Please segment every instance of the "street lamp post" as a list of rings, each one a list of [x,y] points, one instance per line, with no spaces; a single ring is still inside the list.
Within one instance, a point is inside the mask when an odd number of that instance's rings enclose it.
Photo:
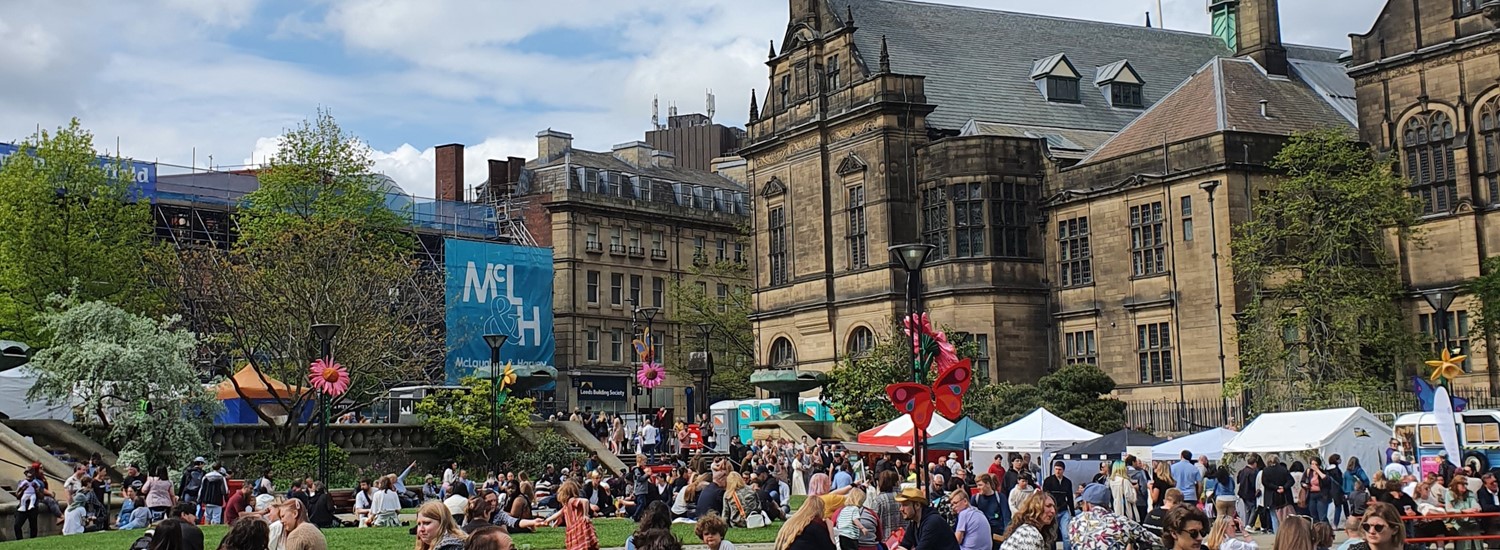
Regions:
[[[632,312],[633,319],[640,318],[644,320],[646,325],[645,329],[646,333],[651,334],[652,345],[652,349],[646,350],[652,352],[653,361],[660,362],[661,358],[655,356],[654,350],[658,336],[653,333],[652,329],[654,317],[659,313],[660,307],[637,307]],[[654,407],[654,388],[647,388],[648,403],[648,407]]]
[[[906,271],[907,277],[905,292],[907,319],[921,312],[921,272],[936,247],[927,243],[908,243],[888,247],[894,263]],[[918,487],[925,487],[927,476],[925,470],[925,458],[927,431],[914,426],[913,464],[917,465]],[[912,381],[919,384],[924,382],[918,369],[917,350],[912,348]]]
[[[318,435],[318,478],[326,485],[328,481],[328,448],[329,444],[328,429],[330,410],[330,404],[327,393],[319,391],[319,413],[321,417],[320,427]],[[332,364],[331,345],[332,340],[340,328],[337,324],[318,323],[311,326],[311,330],[320,341],[321,347],[321,358],[327,364]]]
[[[704,413],[708,412],[710,404],[710,399],[709,392],[711,387],[714,370],[714,365],[710,353],[709,342],[713,329],[713,325],[709,323],[698,323],[696,326],[702,339],[705,368],[700,398],[700,405],[699,410]],[[688,418],[690,422],[695,419]]]
[[[490,447],[485,454],[490,457],[490,472],[499,472],[496,454],[496,447],[498,447],[497,429],[498,409],[498,402],[500,394],[499,382],[500,378],[500,350],[508,340],[508,336],[504,334],[484,334],[483,338],[491,350],[490,364],[489,368],[491,383],[491,413],[489,421],[490,434],[489,441]]]

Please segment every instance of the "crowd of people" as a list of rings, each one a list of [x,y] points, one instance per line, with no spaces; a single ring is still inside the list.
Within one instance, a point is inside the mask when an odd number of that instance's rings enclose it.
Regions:
[[[1500,484],[1487,472],[1471,491],[1470,472],[1441,456],[1436,471],[1420,474],[1393,439],[1382,466],[1367,472],[1355,457],[1313,456],[1287,463],[1280,456],[1249,455],[1237,471],[1184,450],[1179,460],[1148,463],[1130,455],[1104,463],[1088,483],[1074,483],[1062,461],[1045,473],[1027,453],[998,457],[983,471],[951,454],[945,459],[914,465],[908,455],[861,456],[819,439],[729,442],[727,456],[713,456],[664,443],[685,430],[680,426],[621,441],[634,446],[635,466],[614,472],[595,456],[534,473],[510,469],[474,479],[455,461],[414,488],[405,484],[417,463],[400,472],[358,482],[351,520],[338,517],[328,488],[312,479],[292,480],[283,493],[269,471],[231,490],[231,471],[198,457],[174,481],[160,465],[149,472],[130,464],[119,482],[120,513],[109,513],[115,483],[98,457],[79,465],[54,493],[37,463],[25,471],[14,492],[20,501],[15,533],[19,540],[26,525],[35,538],[39,513],[50,510],[66,535],[106,529],[148,529],[135,546],[147,550],[202,550],[201,523],[233,526],[219,547],[224,550],[315,550],[327,547],[321,530],[334,527],[410,528],[416,550],[510,549],[510,534],[563,527],[568,550],[598,550],[595,519],[629,517],[637,527],[626,543],[627,550],[680,550],[682,543],[670,530],[672,523],[694,523],[694,534],[712,550],[735,550],[726,537],[734,529],[762,528],[781,522],[774,550],[1057,550],[1097,550],[1162,546],[1184,550],[1256,550],[1253,533],[1274,533],[1276,550],[1330,550],[1338,528],[1349,538],[1340,548],[1395,550],[1410,536],[1470,535],[1500,532],[1500,521],[1454,518],[1450,514],[1500,511]],[[614,429],[620,422],[604,414],[594,425]],[[792,494],[807,494],[804,504],[793,511]],[[417,508],[415,520],[402,521],[401,510]],[[1479,544],[1459,541],[1457,550]]]

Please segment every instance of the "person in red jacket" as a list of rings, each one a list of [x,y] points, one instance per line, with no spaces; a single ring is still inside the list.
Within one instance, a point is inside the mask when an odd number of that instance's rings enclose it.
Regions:
[[[241,486],[239,490],[230,495],[225,506],[223,515],[225,525],[233,525],[235,521],[247,507],[249,503],[251,490],[250,484],[246,483]]]

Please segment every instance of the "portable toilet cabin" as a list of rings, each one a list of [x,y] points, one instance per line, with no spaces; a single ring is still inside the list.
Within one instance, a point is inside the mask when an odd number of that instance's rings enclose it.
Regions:
[[[770,420],[775,415],[780,412],[780,401],[775,399],[760,400],[757,404],[757,413],[756,421]]]
[[[729,441],[732,435],[738,434],[739,416],[739,401],[725,400],[714,403],[709,406],[711,420],[714,434],[715,446],[711,451],[727,452],[729,445]]]
[[[753,430],[749,424],[759,419],[759,402],[756,400],[743,400],[737,402],[736,408],[737,412],[737,422],[734,428],[730,435],[739,437],[742,443],[750,441]],[[725,449],[728,448],[726,443]]]

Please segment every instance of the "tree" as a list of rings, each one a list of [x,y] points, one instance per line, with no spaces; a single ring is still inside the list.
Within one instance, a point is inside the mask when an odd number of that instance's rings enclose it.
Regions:
[[[1296,397],[1313,399],[1369,392],[1383,386],[1406,370],[1395,366],[1410,364],[1418,347],[1399,307],[1402,290],[1386,239],[1391,231],[1408,237],[1416,220],[1417,200],[1407,195],[1407,182],[1392,173],[1388,163],[1376,158],[1344,132],[1329,130],[1294,135],[1270,165],[1285,174],[1255,206],[1253,218],[1241,225],[1232,243],[1235,278],[1250,294],[1239,323],[1240,371],[1225,389],[1226,396],[1251,390],[1255,407]]]
[[[886,386],[892,383],[910,381],[913,375],[910,348],[907,340],[893,323],[885,334],[878,336],[874,348],[855,356],[844,356],[829,374],[827,383],[822,390],[822,399],[829,403],[831,412],[838,421],[863,431],[895,418],[897,414],[886,393]],[[978,351],[977,343],[967,339],[955,341],[958,357],[974,359]],[[966,409],[977,388],[972,386],[965,398]],[[923,382],[930,384],[937,373],[931,373]]]
[[[1120,430],[1124,425],[1124,402],[1107,396],[1116,387],[1113,379],[1094,365],[1073,364],[1040,379],[1035,386],[1002,382],[971,389],[965,404],[966,409],[975,420],[986,426],[999,427],[1010,423],[1043,406],[1071,423],[1098,433],[1110,433]]]
[[[53,345],[38,352],[29,363],[38,374],[38,380],[28,392],[28,398],[77,403],[77,407],[106,430],[105,444],[119,450],[122,456],[136,456],[148,464],[180,464],[211,449],[207,439],[208,427],[221,406],[213,392],[202,384],[191,362],[198,341],[193,333],[175,327],[181,319],[175,316],[156,321],[101,301],[79,302],[74,298],[58,298],[61,306],[40,315],[41,327],[53,336]]]
[[[100,299],[137,313],[159,312],[162,299],[159,289],[148,282],[145,259],[153,248],[150,204],[130,197],[130,181],[109,177],[93,147],[92,135],[75,119],[55,132],[40,132],[19,144],[22,151],[0,161],[0,236],[0,339],[16,339],[40,348],[50,343],[38,316],[48,309],[48,297],[62,291],[82,302]]]
[[[326,112],[319,111],[317,120],[288,131],[280,142],[278,152],[259,176],[261,187],[248,195],[235,217],[241,236],[227,251],[211,248],[182,250],[169,280],[178,282],[185,310],[208,341],[203,351],[227,371],[249,362],[263,377],[278,379],[295,387],[292,395],[276,396],[284,410],[299,412],[318,397],[306,389],[309,363],[320,355],[320,345],[309,329],[316,322],[341,326],[333,342],[333,359],[351,371],[350,391],[332,400],[330,416],[366,407],[397,382],[428,379],[428,371],[440,367],[445,353],[443,272],[415,257],[414,240],[402,231],[402,217],[386,207],[381,177],[370,172],[369,148],[342,131]],[[259,407],[256,411],[264,422],[278,426],[275,444],[284,445],[303,440],[310,425],[294,414],[279,422]]]
[[[494,394],[490,378],[466,377],[461,382],[465,388],[457,390],[440,390],[425,397],[414,406],[414,412],[423,417],[423,424],[431,433],[443,456],[465,457],[490,463],[493,453],[504,453],[504,449],[512,449],[521,439],[520,432],[530,427],[530,416],[535,410],[534,399],[511,396],[499,409],[496,432],[499,444],[491,445],[490,418],[491,404]]]
[[[1481,265],[1481,275],[1467,285],[1467,289],[1473,296],[1472,308],[1475,321],[1472,331],[1489,342],[1492,338],[1500,338],[1500,256],[1493,256],[1484,260]],[[1500,392],[1500,369],[1486,369],[1489,386],[1492,393]],[[1450,327],[1450,330],[1457,330],[1457,327]]]
[[[689,354],[702,351],[703,345],[697,326],[704,323],[711,327],[708,346],[715,359],[715,373],[710,385],[712,398],[743,399],[754,397],[755,389],[748,381],[754,368],[755,343],[750,316],[753,311],[747,264],[727,259],[721,262],[701,256],[695,259],[695,265],[689,269],[688,276],[671,282],[668,292],[674,318],[680,325],[679,345],[668,348],[666,365],[674,375],[686,380],[695,380],[686,370]],[[722,287],[724,293],[721,299],[719,292]]]

